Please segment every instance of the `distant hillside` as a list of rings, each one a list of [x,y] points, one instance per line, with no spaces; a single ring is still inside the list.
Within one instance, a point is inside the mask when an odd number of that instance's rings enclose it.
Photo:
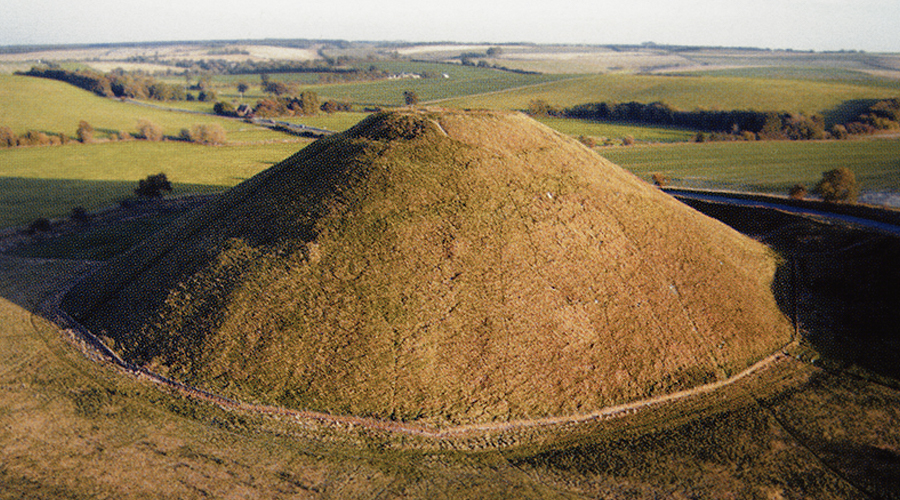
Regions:
[[[519,114],[425,109],[376,114],[344,133],[314,143],[292,157],[233,189],[217,203],[190,214],[74,288],[63,306],[96,333],[111,339],[123,357],[184,381],[240,399],[322,411],[442,425],[579,413],[727,378],[787,342],[791,332],[771,293],[776,258],[769,249],[690,209],[569,139]]]

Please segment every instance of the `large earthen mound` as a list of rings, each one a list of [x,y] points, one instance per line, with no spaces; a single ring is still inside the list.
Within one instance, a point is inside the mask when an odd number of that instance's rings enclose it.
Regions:
[[[243,400],[325,412],[444,425],[575,414],[721,380],[759,360],[789,339],[789,327],[770,291],[777,260],[766,247],[686,207],[575,142],[519,114],[424,109],[376,114],[345,133],[321,140],[181,220],[78,286],[66,297],[64,307],[96,334],[109,337],[124,358],[193,385]]]

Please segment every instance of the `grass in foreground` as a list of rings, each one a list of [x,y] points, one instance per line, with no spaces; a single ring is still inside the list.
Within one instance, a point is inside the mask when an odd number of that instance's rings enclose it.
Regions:
[[[537,499],[659,496],[841,499],[874,494],[883,498],[900,498],[895,472],[900,450],[900,403],[896,391],[806,367],[796,375],[813,376],[806,386],[776,397],[741,403],[724,402],[720,412],[696,419],[689,415],[671,416],[684,422],[666,430],[614,433],[609,437],[584,436],[565,445],[510,454],[499,449],[475,453],[393,451],[381,441],[348,446],[327,436],[291,436],[275,421],[236,414],[173,396],[83,358],[49,322],[32,316],[31,307],[65,281],[83,271],[76,262],[37,262],[0,256],[0,448],[0,498],[169,498],[190,499],[236,495],[249,499],[312,498],[376,499],[390,494],[410,498],[498,499],[517,497]]]

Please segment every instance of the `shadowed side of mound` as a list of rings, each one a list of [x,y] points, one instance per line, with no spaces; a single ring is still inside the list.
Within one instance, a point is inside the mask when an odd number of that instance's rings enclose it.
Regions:
[[[668,393],[728,378],[788,341],[790,326],[778,309],[770,289],[777,262],[769,249],[690,209],[581,146],[522,115],[425,109],[376,114],[347,132],[321,140],[186,217],[76,287],[65,299],[64,308],[94,332],[111,340],[125,359],[194,385],[244,400],[347,415],[367,416],[440,426],[587,413],[610,405]]]

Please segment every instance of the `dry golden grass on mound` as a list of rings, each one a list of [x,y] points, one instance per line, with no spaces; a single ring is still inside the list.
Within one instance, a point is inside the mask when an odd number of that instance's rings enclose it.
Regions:
[[[156,241],[166,249],[146,245],[120,261],[139,264],[132,276],[112,278],[113,270],[84,285],[69,302],[87,325],[112,337],[125,356],[186,381],[237,398],[299,408],[442,425],[585,413],[610,405],[680,390],[731,376],[787,341],[790,330],[770,291],[776,261],[769,249],[682,205],[567,138],[519,114],[408,110],[373,116],[347,132],[316,143],[231,193],[228,200],[184,221]],[[107,301],[76,296],[107,281],[121,282]]]

